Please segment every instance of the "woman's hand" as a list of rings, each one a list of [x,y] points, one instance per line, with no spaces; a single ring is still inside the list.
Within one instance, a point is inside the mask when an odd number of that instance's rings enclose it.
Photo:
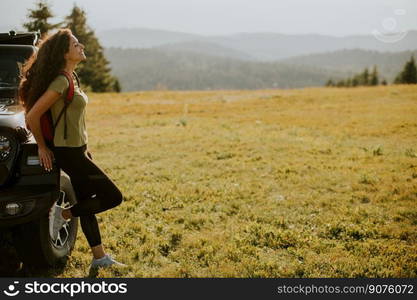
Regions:
[[[52,170],[54,157],[53,153],[49,148],[45,146],[46,147],[39,147],[38,149],[38,153],[39,157],[40,165],[44,167],[46,171],[50,171]]]

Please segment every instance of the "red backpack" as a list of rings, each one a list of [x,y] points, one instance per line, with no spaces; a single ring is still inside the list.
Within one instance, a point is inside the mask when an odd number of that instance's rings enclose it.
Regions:
[[[52,116],[50,109],[44,113],[41,117],[40,122],[41,126],[41,130],[44,138],[47,143],[53,143],[55,129],[64,113],[64,123],[65,121],[64,130],[64,139],[68,138],[67,137],[67,126],[66,113],[68,105],[72,102],[74,95],[74,84],[71,75],[64,71],[61,71],[60,74],[65,76],[69,83],[69,85],[66,97],[64,100],[64,106],[57,119],[54,125],[53,121]],[[78,86],[80,86],[78,77],[74,71],[74,75],[77,81]]]

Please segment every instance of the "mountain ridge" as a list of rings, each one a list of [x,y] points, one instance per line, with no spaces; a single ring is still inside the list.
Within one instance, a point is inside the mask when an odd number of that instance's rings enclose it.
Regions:
[[[380,41],[372,35],[356,35],[339,37],[319,34],[311,34],[293,35],[269,32],[257,33],[240,33],[229,35],[200,35],[181,32],[144,28],[130,28],[128,29],[116,29],[98,32],[98,35],[104,47],[139,48],[150,48],[154,47],[185,43],[190,44],[197,43],[217,44],[217,46],[251,57],[251,59],[261,61],[274,61],[303,55],[335,51],[345,49],[353,49],[357,48],[367,50],[377,50],[383,52],[391,51],[398,52],[417,49],[417,30],[409,31],[405,38],[395,43],[384,43]]]

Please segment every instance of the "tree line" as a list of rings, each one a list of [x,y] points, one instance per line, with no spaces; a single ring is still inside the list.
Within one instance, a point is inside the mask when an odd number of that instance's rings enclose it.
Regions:
[[[384,79],[381,80],[378,71],[377,66],[374,67],[371,73],[368,68],[365,68],[364,71],[349,78],[336,81],[329,79],[326,84],[326,86],[331,87],[346,87],[367,86],[388,85],[387,81]],[[417,70],[415,62],[414,56],[412,55],[409,61],[407,61],[402,70],[396,77],[393,83],[396,84],[417,84]]]
[[[320,86],[327,78],[337,76],[341,79],[348,74],[325,69],[307,66],[292,65],[279,62],[269,62],[247,61],[184,51],[172,51],[161,49],[136,49],[106,48],[105,53],[111,63],[114,73],[123,84],[123,91],[153,90],[157,89],[164,90],[204,90],[289,88],[300,88],[308,86]]]
[[[111,74],[111,69],[109,66],[109,62],[105,57],[104,50],[94,32],[87,24],[87,19],[86,12],[75,4],[70,13],[62,22],[52,24],[49,20],[54,17],[48,2],[44,0],[40,0],[35,5],[35,9],[28,9],[28,22],[23,24],[26,30],[31,31],[39,31],[41,36],[41,40],[46,38],[50,31],[63,27],[71,29],[72,32],[85,47],[84,51],[88,59],[78,64],[77,73],[85,89],[94,92],[121,92],[121,87],[119,81],[116,77]]]

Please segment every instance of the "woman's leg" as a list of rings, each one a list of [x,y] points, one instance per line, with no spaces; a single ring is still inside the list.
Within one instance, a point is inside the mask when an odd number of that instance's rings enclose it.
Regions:
[[[92,247],[91,248],[93,255],[94,259],[99,259],[104,257],[105,256],[105,252],[102,244]]]
[[[97,220],[95,215],[88,215],[86,216],[80,216],[80,221],[83,232],[87,239],[89,245],[92,251],[94,259],[99,259],[105,256],[104,248],[101,242],[101,237]],[[70,219],[72,216],[70,209],[62,210],[62,216],[66,219]]]
[[[93,215],[84,216],[80,216],[80,221],[82,229],[87,239],[88,243],[90,247],[94,247],[101,244],[101,237],[97,220],[95,215],[91,214]]]
[[[70,176],[72,184],[76,193],[78,201],[73,207],[62,212],[62,216],[66,219],[76,216],[80,216],[80,221],[82,229],[92,250],[95,259],[101,258],[105,255],[103,247],[101,243],[101,238],[97,220],[94,214],[106,210],[119,204],[122,200],[122,196],[120,192],[110,179],[91,161],[91,154],[86,151],[86,147],[72,148],[67,148],[63,147],[54,149],[55,158],[59,166]],[[104,201],[107,196],[114,201]],[[94,204],[89,203],[85,204],[87,202],[94,202]]]
[[[105,211],[118,205],[122,202],[123,197],[120,191],[101,169],[89,158],[85,146],[84,147],[72,148],[57,147],[54,151],[55,157],[59,165],[69,176],[77,196],[78,202],[71,209],[72,216],[78,216],[96,214]]]

